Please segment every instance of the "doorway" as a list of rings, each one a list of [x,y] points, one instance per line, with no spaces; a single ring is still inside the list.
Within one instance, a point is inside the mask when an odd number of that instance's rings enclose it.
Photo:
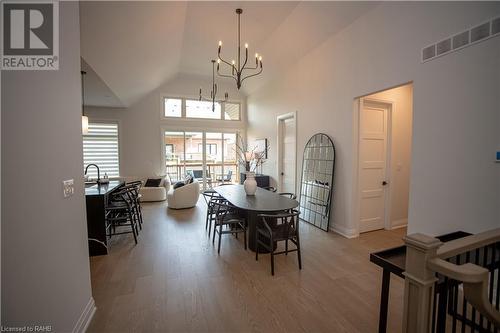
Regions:
[[[285,114],[277,117],[278,149],[278,188],[280,192],[296,193],[296,116],[296,112]]]
[[[356,172],[357,186],[355,198],[355,218],[360,233],[382,229],[391,229],[406,227],[408,218],[409,187],[410,181],[412,122],[413,106],[413,88],[412,83],[361,97],[357,101],[355,121],[355,132],[357,136],[357,165]]]

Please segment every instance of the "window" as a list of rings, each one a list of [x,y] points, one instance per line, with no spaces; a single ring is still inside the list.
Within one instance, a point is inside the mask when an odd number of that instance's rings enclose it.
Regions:
[[[181,117],[182,115],[182,100],[180,99],[166,98],[164,100],[164,116],[167,117]]]
[[[212,102],[205,101],[191,100],[186,100],[186,118],[193,118],[216,119],[221,119],[221,105],[215,102],[213,110],[212,108]]]
[[[235,132],[230,133],[216,132],[212,132],[164,131],[163,144],[172,146],[175,152],[171,153],[172,157],[166,156],[165,161],[166,173],[174,180],[182,180],[187,173],[199,179],[202,184],[203,189],[210,188],[224,182],[239,183],[239,165],[236,154],[236,144],[239,133]],[[203,147],[205,147],[205,155],[203,152]]]
[[[206,144],[206,154],[215,155],[217,154],[217,144],[213,143],[208,143],[210,144]],[[198,152],[202,153],[202,143],[198,144]]]
[[[172,144],[165,144],[166,159],[168,160],[172,160],[174,156],[174,145]]]
[[[88,134],[83,135],[83,152],[84,168],[91,163],[98,165],[100,172],[100,176],[103,177],[105,173],[110,177],[119,177],[119,152],[118,129],[118,123],[89,123],[89,129]],[[97,169],[92,167],[88,169],[88,174],[92,179],[97,177]]]
[[[224,104],[224,119],[227,120],[240,120],[240,104],[238,103],[229,103],[229,102]]]
[[[198,119],[204,119],[227,120],[231,121],[236,120],[241,120],[241,107],[240,103],[231,102],[219,103],[218,102],[213,105],[211,101],[201,101],[192,99],[174,98],[164,97],[163,102],[164,108],[163,113],[164,117],[168,117]]]

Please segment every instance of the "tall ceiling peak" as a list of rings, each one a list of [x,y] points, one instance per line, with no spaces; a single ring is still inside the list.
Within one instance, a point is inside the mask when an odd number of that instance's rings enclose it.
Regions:
[[[261,76],[245,82],[242,88],[247,95],[294,64],[309,51],[371,9],[377,4],[370,2],[297,2],[287,1],[265,2],[233,2],[229,1],[211,2],[206,1],[172,2],[85,1],[80,3],[81,39],[81,49],[82,57],[101,79],[103,84],[110,89],[124,106],[130,105],[180,73],[211,76],[210,59],[216,59],[218,41],[223,40],[225,57],[235,60],[237,49],[237,23],[236,8],[242,8],[241,23],[242,44],[249,43],[251,50],[263,55],[266,65]]]

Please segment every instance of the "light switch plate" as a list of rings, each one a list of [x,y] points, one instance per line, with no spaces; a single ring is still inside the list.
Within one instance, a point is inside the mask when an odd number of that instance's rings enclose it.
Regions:
[[[70,180],[64,180],[63,183],[63,192],[64,198],[67,198],[73,195],[74,193],[74,180],[72,179],[68,179]]]

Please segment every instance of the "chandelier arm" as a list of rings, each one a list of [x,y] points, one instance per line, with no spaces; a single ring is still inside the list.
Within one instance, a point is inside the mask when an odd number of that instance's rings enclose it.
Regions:
[[[249,75],[243,78],[241,81],[242,82],[246,79],[251,77],[256,76],[262,73],[262,67],[259,72],[255,73],[256,74]]]
[[[218,72],[218,74],[217,72],[218,76],[230,78],[232,78],[236,81],[237,81],[236,77],[235,77],[232,75],[228,75],[222,74]]]
[[[241,66],[240,73],[244,71],[243,70],[245,67],[247,63],[248,59],[248,49],[246,48],[245,56],[245,60],[242,67]]]
[[[217,69],[217,75],[222,77],[226,77],[235,79],[235,81],[237,81],[236,77],[233,76],[235,75],[221,74],[221,73],[218,67]]]
[[[256,70],[260,67],[258,65],[254,67],[246,67],[242,68],[242,73],[243,71],[244,70],[248,70],[246,71],[251,70]]]
[[[235,66],[221,58],[219,54],[218,56],[218,59],[222,61],[224,63],[231,67],[233,67]]]

